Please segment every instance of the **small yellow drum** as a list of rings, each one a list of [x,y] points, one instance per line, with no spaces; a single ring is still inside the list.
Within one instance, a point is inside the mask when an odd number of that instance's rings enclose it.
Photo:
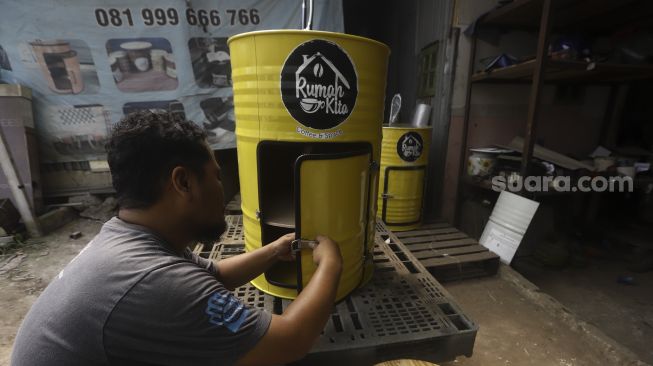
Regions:
[[[403,231],[415,229],[422,224],[422,205],[431,136],[431,127],[414,127],[407,125],[384,125],[383,133],[379,193],[377,217],[384,221],[387,227],[393,231]]]

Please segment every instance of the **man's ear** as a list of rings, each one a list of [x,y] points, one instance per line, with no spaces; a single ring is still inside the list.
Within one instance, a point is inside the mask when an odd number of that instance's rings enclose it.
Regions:
[[[192,181],[190,172],[187,168],[180,166],[176,166],[171,173],[171,182],[173,190],[179,195],[188,199],[188,201],[192,199],[191,189],[192,191]]]

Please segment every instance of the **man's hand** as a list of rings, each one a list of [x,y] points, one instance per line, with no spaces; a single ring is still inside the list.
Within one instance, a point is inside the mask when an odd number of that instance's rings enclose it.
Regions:
[[[318,245],[313,249],[313,260],[318,267],[308,283],[297,297],[284,311],[282,315],[273,315],[269,328],[265,334],[252,350],[239,360],[238,365],[261,365],[284,364],[298,360],[307,354],[323,329],[333,310],[337,289],[342,268],[342,259],[338,245],[332,240],[324,236],[317,236]]]
[[[291,247],[292,242],[295,238],[295,233],[291,233],[284,235],[268,245],[273,247],[276,258],[283,261],[291,261],[295,259],[294,253],[292,252]]]
[[[337,269],[341,269],[342,265],[342,259],[340,251],[338,244],[329,238],[321,235],[316,237],[318,244],[313,250],[313,260],[316,265],[319,266],[324,263],[328,263],[329,265],[333,266]]]

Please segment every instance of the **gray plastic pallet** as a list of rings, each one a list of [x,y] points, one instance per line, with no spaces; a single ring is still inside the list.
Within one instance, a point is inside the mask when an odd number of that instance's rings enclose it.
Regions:
[[[225,207],[225,213],[229,215],[242,215],[241,202],[241,200],[240,193],[237,193],[232,199]]]
[[[438,281],[444,282],[448,281],[493,275],[497,273],[500,262],[499,257],[485,247],[480,245],[476,240],[446,223],[425,224],[414,230],[399,232],[392,232],[387,234],[392,240],[400,242],[423,264]]]
[[[374,251],[375,273],[370,283],[354,292],[351,296],[337,304],[322,334],[307,357],[299,364],[350,365],[366,365],[398,358],[409,358],[435,362],[450,361],[461,355],[471,357],[478,326],[464,314],[451,296],[402,244],[387,238],[387,231],[381,223],[377,228],[376,243]],[[229,228],[220,241],[214,245],[210,252],[202,252],[204,256],[218,260],[242,253],[244,246],[240,216],[229,216]],[[279,314],[290,304],[289,300],[281,299],[265,294],[248,284],[235,290],[236,295],[248,304]]]
[[[346,299],[335,305],[333,312],[322,334],[307,357],[297,364],[316,365],[332,365],[336,363],[343,365],[368,365],[397,358],[409,358],[435,362],[450,361],[461,355],[472,356],[478,326],[462,312],[451,296],[403,245],[389,237],[385,226],[378,224],[374,254],[375,273],[369,284],[355,291]],[[200,252],[204,256],[217,261],[244,252],[244,246],[241,216],[227,216],[228,228],[221,240],[208,251]],[[251,305],[279,314],[292,301],[269,296],[248,284],[234,291],[239,298]]]

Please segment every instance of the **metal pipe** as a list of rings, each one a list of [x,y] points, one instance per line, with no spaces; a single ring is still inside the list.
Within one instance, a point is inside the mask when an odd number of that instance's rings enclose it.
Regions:
[[[302,26],[304,30],[312,30],[313,14],[314,8],[314,4],[313,0],[303,0],[302,5]],[[308,4],[308,17],[306,20],[306,14],[307,2]]]
[[[303,29],[304,29],[306,22],[306,4],[307,0],[302,0],[302,4],[301,8],[302,12],[301,13],[301,21],[300,28]]]
[[[522,178],[525,179],[528,175],[537,133],[537,127],[539,120],[539,111],[541,103],[540,95],[544,81],[544,76],[548,54],[548,42],[551,30],[552,8],[552,0],[544,0],[542,7],[542,13],[540,23],[535,65],[531,87],[524,142],[522,154],[521,171]]]
[[[477,34],[472,34],[470,48],[470,58],[468,64],[465,101],[463,123],[460,150],[460,157],[458,177],[455,194],[456,198],[454,212],[454,226],[460,224],[463,198],[462,192],[463,184],[463,179],[465,179],[467,162],[467,145],[471,107],[473,78],[477,44]]]
[[[8,149],[5,140],[4,133],[0,128],[0,166],[6,177],[10,189],[18,210],[30,236],[33,237],[41,237],[41,232],[38,223],[32,212],[24,190],[24,186],[19,179],[11,156]]]

